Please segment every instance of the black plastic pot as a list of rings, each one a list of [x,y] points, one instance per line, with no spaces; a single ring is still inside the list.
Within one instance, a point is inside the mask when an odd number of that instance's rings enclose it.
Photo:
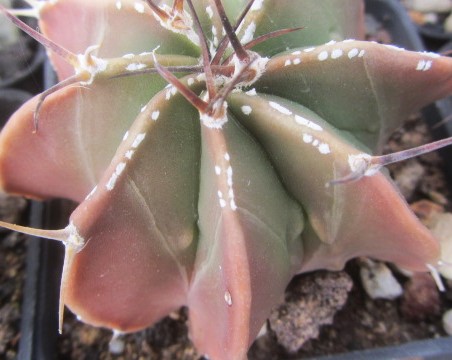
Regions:
[[[21,334],[19,346],[18,359],[23,360],[49,360],[56,359],[56,345],[58,334],[58,309],[59,289],[63,262],[64,248],[59,243],[32,237],[28,239],[26,263],[26,278],[24,288],[24,297],[22,305]],[[41,202],[31,201],[29,226],[36,228],[61,228],[66,226],[69,205],[62,201]],[[55,84],[56,79],[50,64],[46,63],[44,67],[44,87],[47,88]]]
[[[429,48],[438,48],[442,46],[447,42],[452,40],[452,33],[445,32],[443,26],[438,24],[433,25],[428,25],[418,26],[418,30],[422,38]]]
[[[46,58],[45,49],[35,41],[21,32],[17,42],[8,46],[9,47],[0,50],[0,64],[2,71],[0,74],[0,88],[4,88],[13,87],[25,90],[33,93],[42,91],[41,85],[42,81],[42,68]],[[27,3],[22,0],[14,0],[12,3],[14,8],[24,8],[28,7]],[[29,18],[24,19],[24,21],[33,28],[37,27],[37,19]],[[8,21],[3,19],[1,21]]]
[[[59,284],[62,262],[62,246],[48,241],[40,241],[35,239],[29,242],[27,262],[27,277],[24,294],[22,332],[19,349],[19,360],[50,360],[56,358],[57,321]],[[403,345],[315,358],[315,359],[346,360],[369,359],[373,360],[394,359],[452,359],[452,337],[414,342]],[[391,33],[394,43],[405,48],[420,51],[424,50],[422,42],[415,27],[400,4],[398,0],[366,0],[366,11],[377,19]],[[50,204],[33,203],[30,226],[60,228],[67,225],[63,223],[55,224],[53,218],[62,219],[61,213],[67,211],[67,206],[62,203],[58,202]],[[427,120],[432,123],[438,123],[449,114],[452,114],[452,102],[445,100],[436,103],[423,111]],[[452,122],[436,127],[434,134],[443,137],[452,135]],[[46,86],[50,86],[55,82],[48,67],[45,72]],[[447,148],[442,151],[447,160],[452,158],[452,149]],[[447,170],[452,180],[452,164],[449,160]]]
[[[0,89],[0,107],[1,111],[0,116],[0,123],[2,127],[8,119],[14,112],[16,110],[26,101],[31,98],[31,94],[27,92],[21,90],[11,89]]]

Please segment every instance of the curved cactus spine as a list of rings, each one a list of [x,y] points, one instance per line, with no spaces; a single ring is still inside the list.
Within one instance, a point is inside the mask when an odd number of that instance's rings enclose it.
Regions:
[[[84,247],[66,246],[61,301],[87,323],[125,333],[145,328],[180,306],[189,306],[191,337],[199,350],[214,359],[241,359],[294,274],[317,269],[340,269],[351,257],[368,256],[392,262],[415,271],[429,271],[439,261],[439,244],[414,216],[391,182],[378,168],[392,161],[450,144],[450,139],[398,154],[381,157],[379,152],[390,132],[401,124],[406,113],[452,93],[452,59],[433,54],[410,52],[395,47],[362,41],[362,1],[305,0],[301,3],[292,0],[190,1],[163,2],[124,0],[59,0],[46,2],[36,8],[43,34],[35,36],[51,49],[67,49],[69,65],[51,55],[61,83],[26,103],[10,120],[0,135],[0,184],[4,190],[38,198],[65,197],[80,203],[69,219],[72,233],[62,230],[57,233],[65,241],[76,233]],[[63,30],[81,18],[86,19],[77,38]],[[19,231],[36,231],[7,225]],[[239,19],[232,25],[229,18]]]

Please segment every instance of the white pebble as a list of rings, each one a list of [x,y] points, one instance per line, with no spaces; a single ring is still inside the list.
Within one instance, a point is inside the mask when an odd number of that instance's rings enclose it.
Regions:
[[[403,291],[402,287],[395,278],[389,268],[383,263],[373,261],[368,259],[361,264],[360,275],[363,286],[367,294],[373,299],[394,299],[402,295]]]
[[[445,312],[442,318],[442,321],[443,327],[445,331],[448,335],[452,335],[452,309]]]

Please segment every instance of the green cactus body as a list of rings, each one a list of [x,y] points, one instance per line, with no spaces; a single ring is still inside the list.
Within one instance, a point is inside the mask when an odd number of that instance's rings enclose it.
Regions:
[[[391,132],[401,124],[406,114],[452,92],[452,59],[432,54],[411,52],[390,46],[363,41],[363,5],[359,0],[262,0],[224,0],[222,4],[230,20],[238,18],[243,7],[250,5],[236,32],[240,48],[221,46],[225,30],[219,15],[219,1],[193,1],[204,33],[198,32],[189,1],[162,2],[122,0],[61,0],[39,3],[40,26],[46,38],[61,46],[60,56],[54,52],[49,55],[63,85],[27,102],[10,120],[0,135],[0,179],[3,190],[37,198],[63,197],[79,202],[65,230],[39,234],[60,239],[67,245],[60,301],[87,323],[126,333],[146,328],[177,308],[188,305],[191,337],[199,350],[213,359],[242,359],[294,274],[317,269],[340,269],[351,257],[368,256],[391,262],[415,271],[425,271],[439,260],[439,246],[431,234],[419,223],[384,172],[361,166],[379,152]],[[333,185],[334,181],[363,171],[356,181]],[[212,66],[206,65],[203,34],[212,59]],[[39,116],[39,130],[34,129],[36,108]]]

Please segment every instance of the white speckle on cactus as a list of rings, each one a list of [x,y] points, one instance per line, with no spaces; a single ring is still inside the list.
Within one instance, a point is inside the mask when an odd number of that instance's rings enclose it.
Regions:
[[[158,118],[160,114],[160,113],[157,109],[157,111],[152,112],[151,117],[152,120],[156,121]]]
[[[327,60],[329,55],[327,51],[321,51],[318,55],[318,57],[317,55],[319,61],[323,61]]]
[[[141,113],[145,111],[147,107],[147,105],[146,105],[142,107],[140,111]]]
[[[296,58],[293,60],[293,64],[296,65],[300,64],[301,62],[301,58]]]
[[[171,91],[168,89],[165,94],[165,98],[166,100],[170,100],[171,96]]]
[[[132,157],[135,151],[133,150],[129,150],[125,153],[125,157],[130,160]]]
[[[108,181],[106,185],[106,189],[109,191],[113,190],[117,180],[118,176],[117,177],[116,173],[113,173],[109,180]]]
[[[284,65],[284,66],[288,66],[292,64],[292,63],[291,59],[286,59]]]
[[[375,174],[380,170],[381,166],[379,165],[375,165],[370,162],[372,157],[368,154],[364,153],[348,155],[348,162],[350,169],[353,173],[361,174],[364,176],[371,176]]]
[[[231,166],[229,165],[226,170],[226,180],[228,187],[228,198],[231,210],[235,211],[237,208],[234,197],[233,184],[233,170]],[[215,171],[217,175],[221,175],[221,169],[219,166],[215,166]],[[227,153],[224,154],[224,158],[228,163],[230,160],[230,155]],[[225,201],[225,205],[226,207],[226,202],[223,198],[223,194],[221,194],[220,201],[220,207],[222,203],[221,199]]]
[[[107,190],[109,191],[113,190],[117,181],[117,180],[126,167],[126,163],[124,162],[120,162],[116,167],[114,172],[111,176],[109,180],[106,185]]]
[[[230,165],[227,169],[227,184],[231,187],[233,183],[232,177],[233,173],[232,167]]]
[[[307,133],[303,133],[302,136],[304,143],[309,144],[318,149],[318,151],[322,154],[328,154],[331,152],[330,148],[328,144],[320,141],[320,140],[315,138],[312,134]]]
[[[394,45],[388,44],[384,44],[384,46],[390,49],[398,51],[405,51],[405,49]]]
[[[269,101],[269,106],[281,113],[285,115],[292,115],[292,112],[288,109],[277,103],[272,101]]]
[[[205,73],[201,73],[196,76],[196,80],[199,82],[204,82],[206,80]]]
[[[349,59],[351,59],[355,57],[359,54],[359,50],[356,48],[354,48],[350,50],[347,55]]]
[[[219,45],[219,40],[217,34],[217,30],[215,26],[214,27],[213,25],[211,30],[213,35],[213,44],[215,47]]]
[[[264,0],[255,0],[253,3],[253,4],[250,9],[250,11],[257,11],[261,9],[263,5]]]
[[[122,6],[122,2],[119,0],[117,0],[115,4],[116,8],[119,10],[121,10]]]
[[[126,166],[126,163],[125,162],[121,162],[116,166],[115,171],[115,173],[119,176],[124,170]]]
[[[132,64],[128,64],[126,68],[127,71],[137,71],[142,69],[146,67],[146,64],[140,63],[130,63]]]
[[[129,133],[129,131],[126,131],[123,137],[123,141],[126,141],[128,137]]]
[[[220,200],[219,198],[219,203],[221,208],[227,207],[226,206],[227,204],[225,200],[221,198]]]
[[[331,151],[329,145],[325,143],[321,143],[318,147],[320,153],[323,154],[329,154]]]
[[[308,53],[313,51],[317,48],[313,47],[310,47],[303,50],[305,53]]]
[[[228,306],[232,306],[232,299],[231,295],[229,291],[226,291],[224,294],[224,298],[226,303]]]
[[[122,58],[131,59],[135,56],[133,53],[127,53],[129,54],[124,54],[122,57]]]
[[[364,153],[359,153],[361,154],[353,154],[348,156],[348,162],[350,169],[353,173],[357,172],[361,172],[365,170],[370,162],[371,158],[372,157],[368,154]]]
[[[180,21],[177,21],[178,25],[174,23],[174,16],[171,16],[166,19],[160,18],[155,12],[151,12],[158,22],[159,21],[161,26],[175,33],[184,35],[185,36],[196,45],[200,44],[198,35],[196,33],[193,29],[193,22],[192,18],[188,12],[184,11],[181,12],[177,11],[177,15]],[[173,14],[173,8],[163,3],[159,8],[168,14]],[[143,9],[144,11],[144,4]]]
[[[137,135],[134,140],[132,144],[132,148],[137,148],[144,139],[146,135],[145,133],[141,133]]]
[[[355,39],[348,39],[341,41],[344,43],[348,43],[356,41]]]
[[[311,134],[303,133],[303,141],[308,144],[311,143],[312,143],[313,139],[313,136]]]
[[[223,195],[221,191],[219,189],[217,193],[217,194],[220,199],[223,198]]]
[[[84,247],[85,243],[85,239],[82,237],[80,235],[77,228],[71,220],[69,224],[65,229],[69,235],[65,242],[65,244],[73,247],[76,251],[77,252],[79,251]]]
[[[421,71],[424,69],[425,64],[425,60],[420,60],[417,65],[416,70]]]
[[[295,121],[297,124],[302,125],[308,127],[313,130],[318,131],[323,131],[323,128],[319,125],[301,116],[297,115],[295,115]]]
[[[363,57],[366,51],[365,50],[361,50],[358,55],[358,57]]]
[[[343,53],[342,49],[334,49],[331,54],[331,58],[334,59],[340,58],[343,54]]]
[[[430,57],[431,58],[438,58],[442,55],[432,52],[419,52],[419,54]]]
[[[202,124],[209,128],[214,129],[221,129],[225,123],[227,123],[228,119],[227,114],[227,109],[228,105],[226,101],[220,102],[216,101],[212,107],[214,116],[207,113],[200,113],[200,119]],[[222,109],[219,108],[222,107]]]
[[[172,86],[170,90],[171,91],[171,95],[173,95],[173,96],[177,94],[177,88],[174,86]]]
[[[257,94],[256,89],[254,88],[246,92],[246,95],[251,96],[256,96]]]
[[[212,19],[213,15],[213,11],[211,7],[212,6],[207,6],[206,8],[206,12],[209,18]]]
[[[337,43],[335,40],[331,40],[324,45],[326,46],[333,45]]]
[[[143,3],[141,2],[135,2],[134,5],[134,9],[139,13],[143,14],[145,11],[145,7]]]
[[[292,55],[301,55],[301,51],[299,50],[292,52]]]
[[[201,114],[200,117],[202,124],[209,128],[214,129],[221,129],[226,122],[227,124],[227,115],[222,118],[216,118],[211,116],[207,114]]]
[[[195,80],[194,78],[190,77],[189,79],[188,77],[187,83],[190,87],[191,86],[194,84]]]
[[[252,84],[260,78],[265,71],[269,58],[265,57],[262,57],[256,53],[248,51],[248,54],[253,58],[253,62],[249,66],[248,70],[254,74],[253,78],[242,82],[236,85],[239,87],[242,86],[247,86]],[[233,76],[240,74],[243,69],[247,64],[243,62],[234,54],[232,58],[232,62],[234,65],[234,72]]]
[[[254,34],[256,29],[256,25],[255,22],[251,22],[246,29],[244,34],[241,39],[241,42],[245,44],[253,40]]]
[[[250,106],[246,105],[245,105],[241,107],[242,112],[246,115],[247,115],[251,114],[252,110],[252,108]]]
[[[93,196],[97,189],[97,184],[86,197],[85,200],[88,200]]]
[[[78,63],[75,69],[76,75],[84,71],[88,72],[90,74],[90,78],[86,81],[80,83],[83,85],[88,85],[92,83],[94,79],[97,74],[103,71],[107,68],[107,61],[104,60],[93,55],[92,53],[100,47],[97,45],[93,45],[86,49],[84,54],[77,55]]]
[[[430,69],[432,65],[432,60],[423,60],[423,59],[419,61],[416,68],[417,71],[426,71]]]

